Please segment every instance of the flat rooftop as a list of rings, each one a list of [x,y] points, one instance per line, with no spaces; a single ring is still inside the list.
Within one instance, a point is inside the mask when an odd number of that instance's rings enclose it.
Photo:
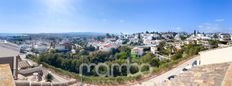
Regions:
[[[0,57],[8,57],[20,55],[19,54],[20,50],[19,52],[19,46],[18,48],[15,44],[9,43],[1,43],[0,41]]]
[[[15,84],[11,71],[9,64],[0,64],[0,86],[15,86]]]

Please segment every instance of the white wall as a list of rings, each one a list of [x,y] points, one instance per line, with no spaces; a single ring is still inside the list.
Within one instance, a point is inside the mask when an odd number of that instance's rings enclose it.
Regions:
[[[232,47],[226,47],[228,48],[223,48],[212,50],[200,52],[200,55],[201,65],[212,64],[219,63],[232,62]]]

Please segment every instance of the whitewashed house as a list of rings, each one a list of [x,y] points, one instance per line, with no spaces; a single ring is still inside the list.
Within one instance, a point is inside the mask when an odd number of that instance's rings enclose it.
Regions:
[[[177,41],[181,41],[181,39],[180,34],[178,34],[173,38]]]
[[[158,52],[158,48],[154,46],[152,47],[150,47],[150,49],[153,54],[157,54]]]
[[[157,45],[161,42],[163,41],[161,40],[145,40],[142,42],[146,45]]]
[[[143,48],[141,47],[134,47],[131,51],[131,53],[137,55],[138,56],[142,56],[144,52]]]
[[[220,33],[219,36],[219,40],[222,41],[230,41],[231,39],[231,35],[226,33]]]
[[[231,41],[232,39],[232,34],[230,35],[231,37]]]

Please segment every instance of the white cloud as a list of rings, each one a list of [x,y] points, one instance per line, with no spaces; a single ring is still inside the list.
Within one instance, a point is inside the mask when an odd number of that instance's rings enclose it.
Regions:
[[[223,19],[215,19],[215,22],[223,22],[225,20]]]

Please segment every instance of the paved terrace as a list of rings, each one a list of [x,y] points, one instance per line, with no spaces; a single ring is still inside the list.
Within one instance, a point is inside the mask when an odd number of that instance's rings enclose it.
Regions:
[[[231,70],[232,64],[230,63],[222,63],[220,64],[214,64],[206,65],[195,67],[186,72],[182,73],[183,74],[178,75],[173,79],[166,81],[163,86],[231,86],[231,76],[232,72]],[[222,84],[223,83],[225,84]]]
[[[191,64],[195,61],[200,59],[199,56],[195,56],[195,57],[187,61],[182,64],[181,64],[175,68],[172,69],[162,74],[148,80],[144,81],[142,81],[142,82],[138,84],[132,85],[130,86],[164,86],[161,84],[163,84],[165,80],[167,80],[168,77],[172,75],[177,75],[181,73],[183,68],[184,68],[190,64]]]
[[[19,55],[19,51],[20,51],[18,46],[16,44],[10,43],[6,43],[0,42],[0,57],[4,57],[15,56]]]
[[[223,47],[215,49],[205,51],[201,52],[200,51],[200,55],[180,65],[175,68],[170,70],[165,73],[158,76],[142,82],[139,84],[131,85],[134,86],[163,86],[164,82],[165,84],[167,83],[163,81],[166,81],[168,77],[172,75],[177,75],[178,77],[184,67],[185,68],[188,64],[192,64],[193,62],[194,61],[199,60],[201,61],[201,65],[212,65],[225,63],[232,62],[232,47],[230,46],[226,47]],[[188,80],[188,77],[191,77],[189,76],[184,78],[184,79]],[[215,73],[211,76],[214,77],[214,75],[217,75],[217,73]],[[219,74],[221,73],[225,73],[225,71],[223,72],[219,72]],[[211,85],[214,86],[221,86],[219,85]],[[214,72],[213,68],[211,72]],[[201,70],[199,70],[199,73],[201,73]],[[226,74],[222,74],[223,77]],[[211,71],[208,69],[204,69],[206,70]],[[185,86],[189,86],[189,85],[182,85]],[[232,85],[225,85],[228,86],[232,86]],[[208,77],[211,77],[209,74]],[[201,76],[199,77],[203,77],[205,76]],[[173,86],[177,86],[179,85],[175,85]],[[206,76],[205,79],[207,80]],[[217,83],[217,81],[214,82]],[[222,79],[224,78],[219,78]],[[207,86],[209,85],[204,85]],[[204,66],[202,67],[204,68]],[[196,70],[195,72],[197,72]],[[196,85],[192,85],[194,86]],[[220,70],[220,67],[219,68]],[[193,86],[191,85],[190,86]]]
[[[11,71],[9,64],[0,64],[0,86],[15,86],[15,84]]]

